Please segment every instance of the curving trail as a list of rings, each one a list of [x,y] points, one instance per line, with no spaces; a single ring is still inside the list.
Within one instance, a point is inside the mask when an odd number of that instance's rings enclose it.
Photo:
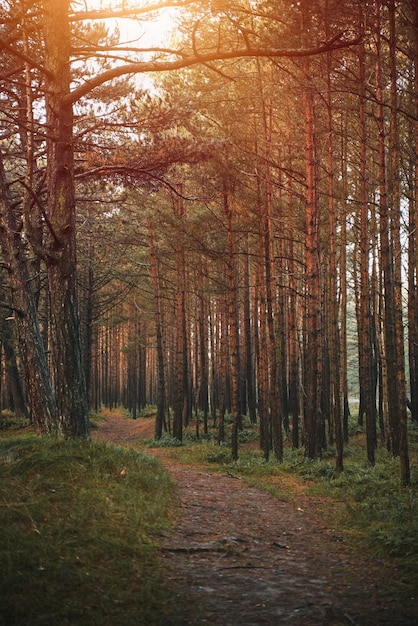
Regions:
[[[178,504],[172,531],[161,544],[161,552],[167,566],[167,579],[178,591],[178,605],[173,607],[172,624],[209,624],[215,626],[256,626],[260,625],[323,626],[355,625],[360,626],[418,626],[418,597],[412,598],[394,568],[370,561],[351,551],[348,545],[318,518],[311,506],[305,507],[303,501],[290,503],[248,486],[231,475],[213,474],[175,463],[162,448],[146,450],[158,457],[178,487]],[[93,435],[93,439],[132,446],[143,437],[153,437],[153,422],[148,419],[128,420],[115,413],[106,413],[104,423]],[[194,599],[192,617],[188,603]]]

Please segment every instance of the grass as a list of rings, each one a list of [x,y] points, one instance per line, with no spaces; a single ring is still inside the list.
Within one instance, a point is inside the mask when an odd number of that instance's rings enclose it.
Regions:
[[[48,625],[63,624],[92,625],[137,625],[170,624],[168,616],[172,592],[164,588],[162,572],[155,541],[168,527],[167,515],[174,488],[156,460],[141,452],[83,441],[66,442],[26,435],[6,438],[4,431],[0,443],[0,521],[2,532],[0,547],[1,572],[0,577],[0,624],[11,625]]]
[[[2,410],[0,413],[0,432],[2,431],[19,430],[25,427],[29,426],[29,420],[24,417],[18,417],[12,412],[8,410]]]
[[[239,461],[231,462],[230,445],[217,445],[215,429],[197,440],[194,428],[186,429],[182,443],[166,435],[159,441],[146,440],[138,450],[82,441],[57,441],[47,438],[36,438],[26,423],[13,423],[13,416],[7,416],[7,424],[0,431],[0,522],[2,530],[0,545],[1,578],[0,624],[29,626],[65,624],[116,626],[152,626],[186,623],[172,620],[170,614],[178,602],[174,589],[166,589],[156,541],[168,528],[168,513],[172,502],[173,486],[159,464],[144,452],[147,446],[164,446],[177,461],[211,471],[227,472],[280,498],[314,506],[349,546],[393,561],[413,592],[418,586],[418,431],[410,427],[412,487],[401,488],[399,478],[399,461],[382,448],[377,451],[374,468],[367,463],[363,434],[356,429],[345,452],[345,471],[339,475],[334,468],[334,449],[327,450],[321,460],[308,460],[301,449],[293,450],[287,441],[282,464],[272,458],[265,462],[257,442],[257,429],[246,422],[240,437]],[[98,427],[102,418],[99,414],[93,417],[93,427]]]

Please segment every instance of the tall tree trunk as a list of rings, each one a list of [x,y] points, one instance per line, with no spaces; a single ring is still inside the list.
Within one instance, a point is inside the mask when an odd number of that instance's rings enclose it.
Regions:
[[[216,346],[213,317],[213,303],[209,298],[209,307],[208,316],[210,343],[210,370],[209,379],[210,383],[209,394],[209,399],[212,423],[213,427],[216,427],[217,419],[217,387],[216,360],[217,356],[215,350],[215,344]]]
[[[223,193],[223,205],[227,229],[227,257],[226,261],[227,265],[228,301],[228,321],[230,333],[229,337],[230,345],[231,383],[232,422],[231,445],[231,453],[233,461],[238,459],[238,431],[241,418],[239,404],[239,335],[237,309],[237,283],[236,279],[234,239],[232,224],[232,208],[230,204],[230,197],[227,180],[224,180]]]
[[[151,271],[153,286],[154,317],[156,330],[157,352],[157,413],[155,427],[155,437],[157,440],[161,438],[162,434],[165,415],[165,369],[162,330],[160,304],[160,293],[157,260],[151,221],[148,216],[147,221]]]
[[[187,365],[185,365],[187,357],[187,348],[185,332],[186,328],[185,315],[185,272],[184,267],[185,263],[183,243],[180,239],[175,245],[176,261],[176,290],[175,313],[175,327],[176,339],[174,373],[173,408],[173,437],[182,442],[183,436],[183,430],[187,400],[185,391],[187,387]],[[184,207],[180,196],[173,197],[173,205],[174,213],[177,219],[181,220],[184,214]],[[177,190],[181,193],[180,185]]]
[[[20,227],[13,208],[13,203],[8,186],[3,161],[0,154],[0,239],[3,255],[8,272],[8,279],[11,295],[11,303],[14,313],[17,337],[23,370],[23,378],[25,383],[31,418],[37,434],[57,434],[58,428],[55,403],[48,368],[46,355],[42,335],[40,329],[36,303],[32,288],[31,277],[28,270],[28,263],[27,252],[20,233]]]
[[[251,424],[257,423],[256,406],[255,378],[254,373],[253,348],[252,321],[251,320],[251,283],[250,278],[251,268],[249,251],[247,241],[247,248],[245,256],[244,275],[244,325],[245,347],[245,365],[248,411]],[[256,322],[253,319],[253,324]]]
[[[304,413],[305,427],[305,455],[310,458],[315,458],[321,453],[321,419],[319,406],[321,385],[320,316],[319,258],[318,225],[318,210],[316,194],[316,177],[314,135],[314,121],[313,94],[307,89],[304,93],[305,123],[305,153],[306,175],[306,224],[305,243],[306,265],[305,287],[306,311],[306,342],[304,348],[304,371],[305,405]]]
[[[343,397],[343,419],[342,417],[343,438],[344,442],[348,444],[349,434],[349,413],[350,415],[348,396],[348,379],[347,356],[347,217],[348,195],[348,166],[347,151],[348,139],[346,129],[346,120],[343,121],[344,127],[341,132],[342,142],[342,157],[343,168],[342,172],[343,208],[341,219],[340,274],[341,308],[341,320],[340,324],[341,330],[340,341],[341,345],[340,349],[341,355],[341,390]]]
[[[331,401],[330,412],[333,418],[336,449],[336,468],[337,472],[343,471],[343,440],[341,406],[340,336],[339,331],[337,261],[337,220],[334,193],[334,158],[333,129],[331,85],[331,56],[328,52],[327,59],[327,74],[328,78],[327,93],[328,137],[328,202],[329,224],[329,313],[330,335],[330,349],[329,353],[330,363],[330,385]]]
[[[260,428],[260,449],[262,450],[265,460],[269,459],[271,446],[269,400],[270,391],[269,386],[268,357],[268,347],[266,311],[265,280],[264,273],[265,269],[264,258],[264,238],[261,231],[260,236],[260,249],[259,262],[257,272],[257,290],[254,309],[259,310],[257,328],[257,344],[256,348],[257,362],[258,398],[258,409]]]
[[[296,230],[294,214],[294,204],[293,177],[290,175],[287,182],[288,188],[288,199],[287,210],[289,217],[287,223],[288,261],[287,259],[288,279],[288,331],[289,394],[290,408],[292,415],[292,445],[295,449],[299,447],[300,440],[299,425],[300,401],[300,367],[299,344],[298,314],[297,309],[298,305],[297,288],[295,265],[295,257],[296,251],[295,238]],[[292,163],[290,161],[287,168],[292,172]]]
[[[391,230],[393,250],[393,276],[396,362],[397,370],[396,375],[397,383],[399,422],[399,450],[401,473],[401,481],[403,485],[410,485],[410,473],[407,428],[405,357],[404,343],[401,262],[402,257],[401,250],[401,239],[400,230],[401,226],[399,142],[398,104],[397,85],[398,81],[396,61],[397,52],[396,41],[396,15],[395,0],[389,0],[388,4],[389,12],[389,25],[390,89],[390,152],[391,156],[390,171],[390,188],[389,192],[391,211]]]
[[[265,172],[266,196],[265,214],[263,218],[263,229],[262,233],[264,242],[265,282],[266,310],[268,334],[268,353],[270,357],[269,364],[269,375],[271,380],[269,398],[272,440],[274,455],[279,462],[283,460],[283,434],[282,429],[283,415],[281,389],[281,360],[275,326],[275,275],[274,266],[272,217],[272,196],[269,161],[269,153],[267,153]],[[269,129],[265,132],[266,144],[270,143],[270,134]]]
[[[87,399],[90,407],[92,403],[92,385],[93,363],[93,326],[95,307],[95,288],[94,271],[92,261],[92,256],[91,233],[88,242],[88,250],[87,269],[85,283],[83,286],[83,299],[81,302],[81,312],[82,344],[82,358],[85,375]]]
[[[48,134],[47,139],[47,187],[48,195],[46,217],[48,247],[44,255],[47,269],[51,320],[51,342],[54,372],[53,378],[58,419],[62,433],[67,437],[86,437],[89,433],[87,394],[82,360],[79,317],[77,299],[74,179],[73,116],[70,94],[70,69],[71,41],[68,15],[70,0],[44,0],[45,22],[46,110]]]
[[[218,357],[218,380],[219,396],[218,400],[219,408],[219,413],[217,439],[218,444],[225,442],[225,422],[226,400],[226,392],[228,375],[228,371],[230,360],[230,350],[228,332],[228,302],[226,298],[219,302],[216,318],[216,322],[218,341],[218,347],[217,351]]]
[[[384,297],[384,322],[385,354],[388,378],[388,401],[390,436],[390,444],[392,453],[398,456],[400,452],[401,425],[405,408],[405,396],[399,387],[399,353],[398,346],[399,340],[397,336],[395,282],[393,239],[393,215],[389,210],[387,182],[386,139],[382,82],[380,22],[380,2],[375,2],[375,41],[377,54],[376,65],[376,88],[377,110],[378,145],[379,190],[380,241],[381,245],[381,258],[383,275]]]
[[[209,402],[208,389],[209,371],[208,356],[209,352],[208,345],[208,335],[206,303],[206,299],[204,289],[204,281],[203,262],[200,260],[199,269],[199,278],[198,299],[199,303],[198,324],[199,331],[195,334],[198,338],[199,364],[199,380],[195,390],[199,390],[197,399],[199,408],[203,411],[203,421],[204,433],[208,434],[208,422]]]
[[[411,100],[412,121],[410,123],[409,135],[411,139],[410,143],[415,149],[411,149],[409,183],[413,191],[409,199],[408,248],[408,337],[409,361],[410,407],[413,422],[418,423],[418,4],[414,3],[412,14],[413,24],[413,55],[412,62],[414,68],[410,91],[412,95]]]
[[[372,335],[372,323],[370,297],[370,279],[369,262],[370,246],[369,219],[367,189],[367,153],[366,144],[365,87],[366,83],[365,76],[365,54],[364,47],[361,43],[359,50],[359,105],[360,159],[360,275],[358,337],[359,353],[359,375],[362,392],[361,399],[361,409],[366,415],[367,460],[374,466],[375,460],[375,451],[377,443],[376,426],[376,413],[375,388],[373,384]],[[359,25],[363,27],[363,17],[361,3],[359,3]]]

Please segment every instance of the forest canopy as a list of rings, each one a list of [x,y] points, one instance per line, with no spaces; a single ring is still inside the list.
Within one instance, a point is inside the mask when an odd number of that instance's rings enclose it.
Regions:
[[[181,442],[184,428],[196,419],[205,431],[214,426],[220,443],[225,439],[225,420],[232,421],[231,457],[238,459],[238,435],[244,415],[259,427],[262,454],[281,460],[286,442],[315,460],[329,444],[335,446],[337,471],[343,470],[344,448],[348,442],[350,395],[359,399],[359,426],[366,431],[367,460],[373,465],[378,444],[400,458],[401,483],[410,484],[407,428],[418,423],[418,296],[417,285],[418,167],[418,9],[414,0],[301,0],[213,0],[141,1],[0,0],[0,232],[2,285],[0,328],[2,369],[0,406],[29,416],[37,432],[72,438],[89,436],[89,409],[123,404],[134,416],[149,404],[157,405],[156,439],[167,429]]]

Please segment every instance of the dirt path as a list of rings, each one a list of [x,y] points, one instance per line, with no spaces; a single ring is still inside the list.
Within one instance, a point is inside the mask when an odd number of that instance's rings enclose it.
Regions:
[[[177,515],[172,533],[165,539],[161,548],[170,581],[179,589],[178,606],[173,608],[173,624],[206,624],[221,626],[289,625],[294,626],[407,626],[418,625],[418,589],[415,599],[410,597],[396,570],[367,560],[352,552],[331,529],[327,528],[311,508],[306,511],[301,503],[283,501],[246,485],[232,476],[206,473],[174,462],[164,449],[150,449],[148,453],[157,455],[178,486],[179,496]],[[108,413],[105,423],[94,434],[94,439],[129,445],[142,438],[152,436],[153,422],[147,419],[132,421]],[[197,615],[195,619],[188,618],[182,591],[196,601]]]

